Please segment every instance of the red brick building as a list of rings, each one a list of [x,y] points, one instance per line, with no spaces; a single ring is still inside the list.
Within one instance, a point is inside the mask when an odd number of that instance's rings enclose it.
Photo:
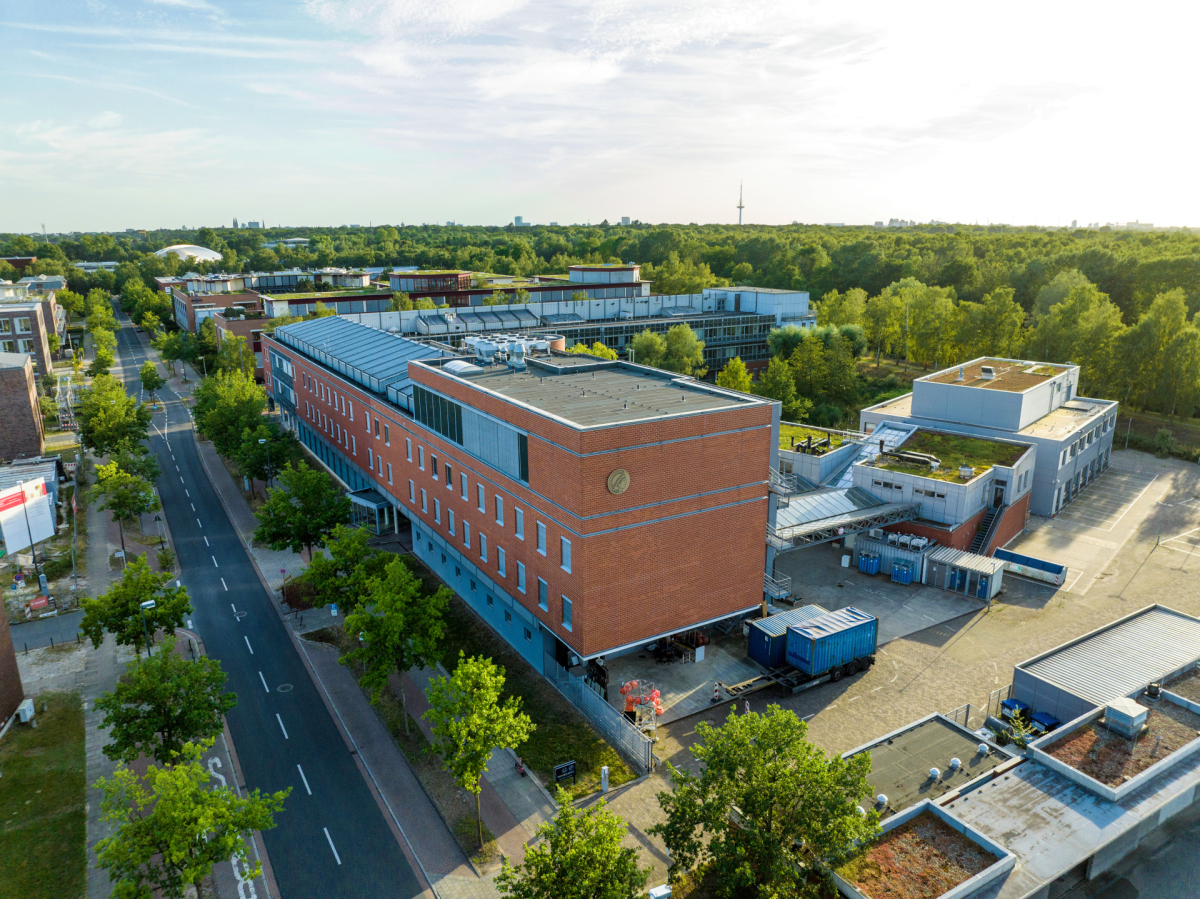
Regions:
[[[31,356],[27,354],[0,352],[0,421],[3,425],[0,429],[0,460],[10,460],[15,458],[40,456],[43,448],[44,435]]]
[[[24,692],[16,659],[14,646],[11,635],[7,614],[0,613],[0,729],[8,721],[24,698]]]
[[[425,345],[338,319],[321,319],[283,327],[263,338],[266,385],[301,438],[352,491],[359,502],[381,504],[411,522],[415,552],[538,669],[547,654],[562,663],[618,652],[757,608],[763,600],[769,469],[778,440],[778,404],[652,369],[536,348],[520,362],[450,359]]]

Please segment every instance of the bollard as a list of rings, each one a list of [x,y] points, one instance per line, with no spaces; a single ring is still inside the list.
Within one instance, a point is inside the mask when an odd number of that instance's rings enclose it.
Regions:
[[[744,713],[748,715],[751,712],[749,700],[747,698],[744,702]]]
[[[609,788],[609,769],[607,765],[601,767],[601,793],[607,793]]]
[[[53,638],[51,635],[50,640],[50,645],[52,649],[54,645],[54,643]]]
[[[719,685],[714,683],[714,693],[710,703],[715,703],[719,702]]]

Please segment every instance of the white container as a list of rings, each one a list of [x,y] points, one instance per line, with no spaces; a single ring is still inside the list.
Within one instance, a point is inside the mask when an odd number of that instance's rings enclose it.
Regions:
[[[846,554],[841,557],[841,567],[846,568],[850,567],[851,556],[850,554]]]

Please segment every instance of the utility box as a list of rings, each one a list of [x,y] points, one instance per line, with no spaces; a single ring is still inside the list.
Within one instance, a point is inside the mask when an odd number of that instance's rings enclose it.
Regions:
[[[35,710],[33,700],[29,698],[25,698],[19,705],[17,709],[18,716],[21,723],[28,723],[35,717]]]
[[[1137,736],[1146,724],[1148,709],[1132,699],[1122,697],[1111,701],[1105,706],[1104,723],[1107,728],[1127,738],[1131,739]]]
[[[815,677],[840,669],[874,655],[877,645],[877,618],[851,606],[819,617],[801,625],[788,627],[786,661],[804,674]]]
[[[809,605],[780,613],[749,622],[748,635],[747,656],[767,672],[784,666],[786,662],[787,632],[789,627],[801,624],[827,614],[827,610],[817,605]]]

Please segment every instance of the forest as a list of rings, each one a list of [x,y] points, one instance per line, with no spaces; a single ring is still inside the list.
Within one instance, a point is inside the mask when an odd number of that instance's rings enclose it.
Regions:
[[[547,227],[393,226],[248,230],[230,228],[57,236],[0,235],[0,255],[37,255],[34,271],[66,274],[72,291],[83,296],[91,287],[140,294],[130,283],[193,269],[194,264],[152,255],[154,250],[176,243],[196,243],[224,254],[209,270],[269,270],[292,267],[415,265],[521,275],[561,273],[572,263],[639,262],[655,293],[693,293],[709,286],[743,285],[808,291],[821,325],[855,326],[852,350],[888,365],[885,357],[925,370],[988,354],[1080,364],[1082,393],[1118,399],[1127,409],[1148,411],[1177,420],[1190,420],[1200,404],[1200,235],[1185,231],[1078,230],[943,225],[900,228],[729,225],[602,225]],[[826,391],[808,375],[800,375],[796,389],[814,391],[809,400],[852,409],[845,383]],[[73,261],[121,261],[116,272],[82,273]],[[791,366],[797,344],[794,336],[773,335],[773,344]],[[284,237],[309,237],[308,249],[266,248],[262,245]],[[14,278],[16,271],[0,262],[0,278]]]

